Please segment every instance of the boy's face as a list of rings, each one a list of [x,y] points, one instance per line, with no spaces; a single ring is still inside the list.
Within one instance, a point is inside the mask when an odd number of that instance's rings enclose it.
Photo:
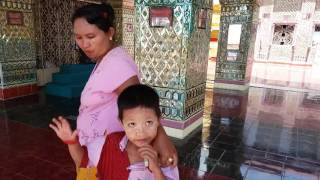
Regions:
[[[153,109],[149,108],[141,107],[135,107],[137,108],[128,109],[123,111],[123,117],[122,124],[126,134],[128,138],[132,143],[138,147],[141,147],[147,144],[151,144],[151,143],[156,136],[157,135],[157,131],[159,124],[159,120],[155,113]]]

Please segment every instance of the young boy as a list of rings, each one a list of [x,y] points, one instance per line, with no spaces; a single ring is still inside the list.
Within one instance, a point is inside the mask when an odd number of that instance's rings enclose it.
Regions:
[[[125,132],[118,132],[107,135],[105,140],[100,141],[97,145],[97,149],[102,149],[98,165],[96,169],[94,168],[91,172],[97,172],[97,177],[101,180],[126,179],[139,180],[137,179],[150,180],[154,179],[159,180],[170,179],[174,180],[179,179],[179,175],[177,167],[160,168],[159,163],[158,154],[151,145],[156,136],[160,121],[161,114],[159,106],[159,97],[153,89],[145,85],[135,85],[129,87],[122,92],[118,98],[119,118]],[[82,148],[76,140],[77,135],[76,131],[72,132],[69,123],[64,119],[60,117],[59,120],[54,119],[53,121],[55,125],[49,125],[56,133],[58,137],[68,145],[70,153],[75,162],[77,167],[82,167],[87,168],[89,159],[85,148]]]

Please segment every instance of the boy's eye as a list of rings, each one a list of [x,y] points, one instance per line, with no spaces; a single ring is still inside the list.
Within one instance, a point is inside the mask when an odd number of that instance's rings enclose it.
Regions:
[[[128,127],[134,127],[135,125],[136,124],[132,122],[128,124]]]
[[[153,121],[147,121],[146,124],[148,126],[152,126],[153,125]]]

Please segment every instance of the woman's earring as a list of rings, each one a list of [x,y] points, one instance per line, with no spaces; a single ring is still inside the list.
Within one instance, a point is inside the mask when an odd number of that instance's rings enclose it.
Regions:
[[[113,39],[114,38],[110,37],[109,40],[112,41]]]

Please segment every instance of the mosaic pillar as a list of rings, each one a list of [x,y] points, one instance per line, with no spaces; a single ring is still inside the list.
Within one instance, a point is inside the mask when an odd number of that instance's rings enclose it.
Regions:
[[[41,61],[38,65],[42,68],[47,68],[48,65],[53,66],[59,66],[65,64],[79,64],[79,54],[75,47],[75,41],[73,37],[71,17],[76,8],[80,7],[89,3],[81,1],[61,0],[34,0],[36,6],[36,18],[38,37],[38,56]]]
[[[255,1],[251,0],[220,0],[221,6],[221,10],[220,29],[218,50],[216,70],[215,77],[215,88],[239,89],[239,90],[248,88],[245,85],[247,84],[246,79],[247,62],[250,44],[250,40],[252,27],[253,14],[253,10],[255,6]]]
[[[108,0],[107,2],[111,4],[115,11],[116,17],[116,34],[115,39],[116,43],[122,45],[128,52],[133,58],[134,56],[134,0]]]
[[[146,0],[135,0],[136,23],[135,40],[135,59],[138,65],[142,75],[142,82],[155,88],[160,96],[160,102],[163,119],[162,122],[168,134],[178,138],[183,138],[196,128],[202,124],[202,118],[204,106],[205,87],[208,53],[209,52],[210,28],[212,13],[212,0],[187,0],[189,1],[173,0],[169,1],[163,0],[152,1]]]
[[[17,97],[24,96],[36,93],[38,91],[36,77],[36,56],[35,47],[34,24],[34,20],[32,8],[33,4],[32,0],[13,0],[9,1],[1,1],[0,4],[0,81],[0,100],[5,100]]]

